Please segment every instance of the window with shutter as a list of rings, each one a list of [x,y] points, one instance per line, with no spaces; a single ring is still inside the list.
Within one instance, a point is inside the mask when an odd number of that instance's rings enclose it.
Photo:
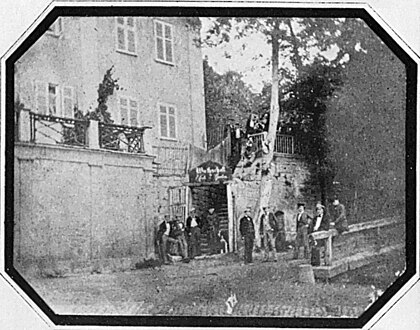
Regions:
[[[132,17],[117,17],[116,22],[117,27],[116,29],[117,37],[116,35],[117,41],[117,50],[134,55],[136,55],[136,42],[135,23],[135,19]]]
[[[155,21],[155,35],[156,55],[156,59],[163,62],[172,64],[174,63],[173,48],[173,26],[167,23],[162,22],[158,21]]]
[[[176,110],[173,106],[169,105],[161,104],[159,105],[160,113],[160,127],[161,137],[163,138],[172,139],[176,139],[177,137],[176,120]]]

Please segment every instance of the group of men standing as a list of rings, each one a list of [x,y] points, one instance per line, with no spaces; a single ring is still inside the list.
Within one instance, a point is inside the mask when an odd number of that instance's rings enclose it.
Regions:
[[[192,208],[184,224],[178,217],[171,221],[169,215],[163,216],[162,221],[159,226],[157,234],[157,242],[160,259],[165,264],[170,264],[168,253],[168,242],[173,244],[181,256],[184,262],[188,262],[201,254],[201,239],[202,233],[206,234],[211,255],[219,252],[220,220],[213,206],[208,210],[208,214],[202,219],[198,216],[195,208]]]
[[[305,210],[305,203],[297,203],[296,226],[296,238],[294,244],[294,249],[293,258],[298,260],[301,246],[304,250],[304,259],[310,258],[310,234],[317,231],[328,231],[332,223],[339,234],[348,230],[348,224],[344,205],[339,202],[338,198],[335,198],[333,202],[335,216],[334,222],[330,222],[330,218],[325,210],[325,206],[318,202],[315,207],[315,213],[312,218]],[[259,232],[264,250],[264,260],[270,260],[270,251],[273,255],[272,260],[277,262],[276,253],[276,237],[279,232],[279,222],[269,207],[264,207],[259,219],[260,228]],[[244,263],[252,263],[252,253],[254,244],[255,234],[254,224],[251,215],[251,208],[245,208],[244,216],[240,219],[240,232],[241,236],[244,241]]]

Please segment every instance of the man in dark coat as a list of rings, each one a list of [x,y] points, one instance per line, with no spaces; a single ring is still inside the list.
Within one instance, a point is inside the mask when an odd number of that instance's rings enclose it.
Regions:
[[[245,211],[245,215],[240,219],[240,232],[241,236],[244,241],[245,249],[244,256],[244,260],[245,264],[252,263],[252,254],[255,236],[255,233],[253,221],[251,217],[251,210],[248,206]]]
[[[273,261],[277,261],[275,246],[276,237],[278,232],[278,227],[277,220],[275,216],[271,211],[269,206],[263,207],[263,212],[260,218],[260,234],[262,238],[264,246],[264,258],[267,262],[270,257],[270,252],[274,253],[273,254]]]
[[[334,225],[339,234],[341,234],[344,232],[349,230],[348,228],[348,224],[346,216],[346,211],[344,205],[339,202],[338,198],[335,198],[333,203],[334,207],[334,211],[335,215],[334,220]]]
[[[159,226],[158,232],[157,233],[157,237],[159,248],[159,256],[161,261],[165,264],[169,264],[168,251],[168,242],[175,242],[177,241],[170,237],[171,232],[171,228],[169,216],[165,215],[160,217],[162,221]]]
[[[297,234],[295,242],[294,250],[294,254],[293,258],[298,260],[300,249],[300,247],[304,246],[304,258],[307,259],[309,258],[309,228],[311,220],[309,216],[305,211],[305,203],[298,203],[298,212],[296,216],[296,232]]]
[[[315,208],[316,212],[313,223],[312,222],[310,233],[312,232],[319,231],[328,231],[330,226],[330,219],[328,215],[325,211],[325,207],[321,203],[317,203]]]
[[[284,219],[284,212],[279,210],[275,212],[275,216],[277,220],[278,228],[278,232],[276,238],[276,248],[277,252],[284,251],[286,250],[286,235]]]
[[[220,251],[220,241],[219,236],[220,220],[216,212],[215,213],[215,208],[211,207],[208,211],[207,217],[206,218],[207,236],[211,254],[218,254]]]
[[[188,261],[188,246],[185,235],[185,230],[183,222],[180,221],[179,217],[176,217],[176,219],[174,223],[174,226],[172,230],[172,234],[177,243],[179,253],[182,257],[184,261]]]
[[[201,240],[201,232],[202,222],[200,218],[196,214],[195,208],[191,208],[190,215],[186,221],[186,231],[189,239],[188,243],[189,257],[192,259],[201,254],[201,246],[200,248]]]

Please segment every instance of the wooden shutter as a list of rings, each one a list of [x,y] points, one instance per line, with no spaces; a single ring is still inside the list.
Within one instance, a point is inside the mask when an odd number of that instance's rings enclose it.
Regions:
[[[169,121],[169,137],[174,138],[176,138],[176,121],[175,110],[173,107],[169,107],[168,111],[169,113],[168,117]]]
[[[168,25],[165,25],[165,60],[169,62],[173,62],[173,53],[172,49],[173,43],[172,31],[172,27]]]
[[[161,105],[160,108],[160,120],[161,136],[164,137],[168,137],[168,128],[167,115],[167,111],[166,107]]]
[[[161,60],[165,60],[164,49],[163,29],[163,24],[159,22],[155,22],[156,34],[156,44],[157,58]]]

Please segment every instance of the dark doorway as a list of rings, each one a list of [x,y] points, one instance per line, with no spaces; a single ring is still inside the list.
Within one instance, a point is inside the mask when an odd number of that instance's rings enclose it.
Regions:
[[[204,221],[204,225],[202,229],[201,240],[201,250],[203,254],[210,254],[209,237],[209,232],[205,224],[209,209],[213,207],[220,220],[219,230],[221,243],[219,252],[221,251],[229,241],[228,232],[228,213],[227,196],[226,185],[217,183],[215,184],[204,184],[190,185],[191,191],[191,206],[196,209],[198,213]]]

